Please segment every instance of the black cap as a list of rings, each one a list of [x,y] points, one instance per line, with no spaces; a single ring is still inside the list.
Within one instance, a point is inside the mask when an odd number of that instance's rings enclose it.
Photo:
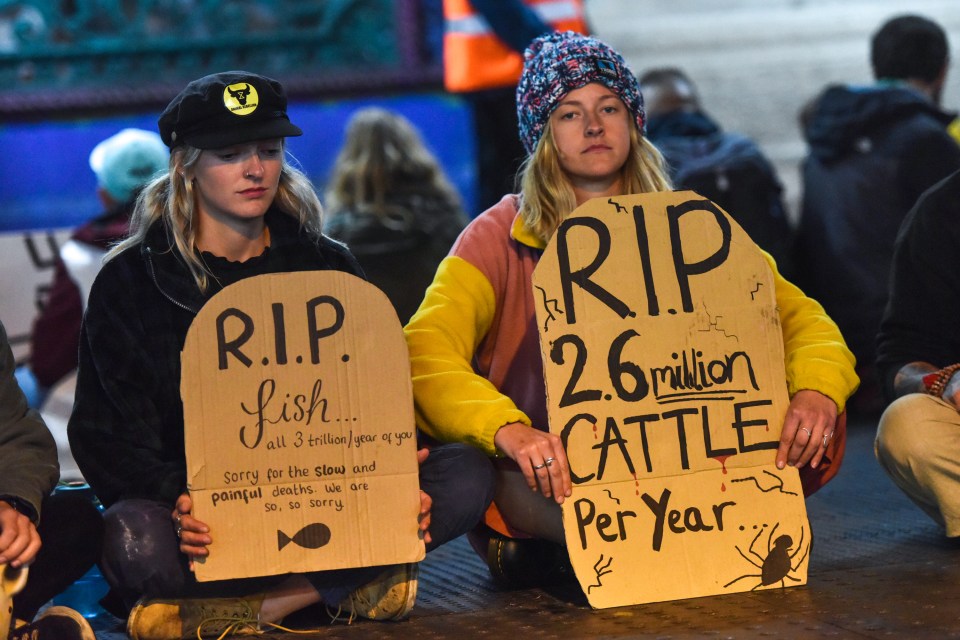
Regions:
[[[302,135],[302,130],[290,122],[286,113],[287,99],[282,85],[275,80],[245,71],[229,71],[206,76],[191,82],[166,107],[158,120],[159,132],[164,143],[171,148],[184,144],[201,149],[215,149],[258,140]]]

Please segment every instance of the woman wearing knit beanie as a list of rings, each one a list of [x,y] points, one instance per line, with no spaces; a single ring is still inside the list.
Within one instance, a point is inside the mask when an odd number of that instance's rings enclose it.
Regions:
[[[532,584],[560,577],[567,566],[560,505],[573,494],[569,468],[560,438],[548,431],[546,400],[531,276],[545,246],[561,222],[579,205],[592,198],[670,190],[660,154],[644,136],[644,108],[637,81],[619,53],[597,39],[567,31],[535,39],[525,53],[525,66],[516,93],[521,138],[529,155],[520,174],[520,194],[510,194],[478,217],[464,231],[440,266],[421,306],[405,329],[411,358],[418,427],[437,440],[467,442],[494,457],[498,472],[495,502],[471,542],[485,556],[494,576],[511,584]],[[825,388],[855,386],[852,359],[841,337],[820,306],[778,276],[773,261],[787,357],[805,357],[795,348],[814,345],[818,357],[834,360],[849,377],[825,382]],[[776,460],[778,465],[817,466],[823,451],[818,442],[834,432],[838,404],[817,390],[799,390],[793,395]]]

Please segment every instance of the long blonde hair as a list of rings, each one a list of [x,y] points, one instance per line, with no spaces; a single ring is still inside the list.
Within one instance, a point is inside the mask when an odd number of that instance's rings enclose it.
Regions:
[[[526,226],[542,241],[548,242],[559,225],[577,206],[573,187],[560,165],[559,155],[549,120],[534,151],[525,161],[520,171],[521,198],[519,212]],[[667,173],[662,155],[635,127],[630,127],[630,151],[621,171],[621,181],[624,195],[671,190],[672,186]]]
[[[357,112],[348,125],[345,142],[338,155],[325,197],[330,212],[344,210],[359,214],[373,215],[385,222],[391,213],[391,207],[401,194],[413,192],[429,194],[452,203],[459,204],[459,195],[448,180],[435,156],[427,148],[415,126],[403,116],[378,107],[370,107]]]
[[[195,167],[203,150],[188,146],[180,146],[171,151],[168,173],[153,180],[144,188],[137,200],[132,216],[129,236],[111,250],[105,258],[109,260],[125,250],[143,243],[151,224],[163,219],[172,234],[176,250],[183,260],[201,291],[206,291],[211,274],[196,252],[196,200],[193,181]],[[311,182],[303,173],[289,164],[284,150],[278,189],[272,206],[297,220],[310,237],[320,238],[322,225],[322,207]]]

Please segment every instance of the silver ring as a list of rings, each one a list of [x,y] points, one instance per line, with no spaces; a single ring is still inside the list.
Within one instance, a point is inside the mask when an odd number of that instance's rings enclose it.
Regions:
[[[533,465],[533,469],[536,470],[544,469],[547,465],[545,464],[540,464],[538,465]]]
[[[544,459],[544,465],[548,467],[552,465],[552,464],[555,460],[555,458],[551,457]]]
[[[827,447],[829,442],[833,435],[834,434],[830,433],[828,434],[824,434],[823,438],[823,442],[822,447]]]
[[[182,528],[179,524],[176,528],[176,534],[179,540],[180,539],[182,538]]]
[[[799,429],[807,433],[808,439],[813,436],[812,435],[811,431],[804,427],[800,427]]]

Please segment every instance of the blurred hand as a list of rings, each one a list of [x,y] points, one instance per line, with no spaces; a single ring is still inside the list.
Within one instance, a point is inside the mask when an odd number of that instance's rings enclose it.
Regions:
[[[947,384],[942,395],[942,399],[951,404],[956,408],[960,409],[960,374],[954,373]]]
[[[430,543],[432,539],[429,532],[429,528],[431,520],[432,498],[425,492],[420,490],[420,510],[418,519],[421,536],[425,543]],[[429,449],[423,448],[417,451],[418,465],[422,465],[429,455]]]
[[[0,564],[8,564],[13,567],[27,566],[33,561],[41,546],[40,537],[33,522],[26,516],[19,512],[6,502],[0,500]]]

